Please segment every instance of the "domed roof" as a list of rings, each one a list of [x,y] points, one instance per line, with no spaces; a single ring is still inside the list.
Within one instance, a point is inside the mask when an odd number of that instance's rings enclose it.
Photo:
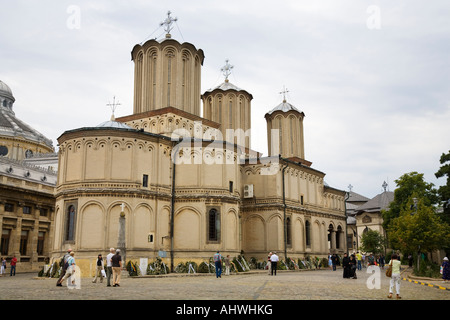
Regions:
[[[242,91],[243,89],[240,88],[231,83],[227,80],[218,86],[212,89],[207,90],[206,92],[211,92],[217,89],[225,91],[228,90]]]
[[[0,96],[3,97],[8,98],[14,101],[15,100],[13,94],[12,95],[12,90],[10,88],[7,84],[0,80]]]
[[[294,111],[298,112],[299,113],[303,113],[285,100],[283,100],[283,102],[267,113],[269,115],[277,111],[285,112]]]
[[[114,115],[112,115],[110,120],[104,122],[96,126],[98,128],[112,128],[129,129],[134,129],[129,126],[121,122],[115,121],[115,119]]]
[[[22,138],[28,141],[43,145],[51,149],[53,149],[52,141],[33,128],[16,117],[14,112],[12,109],[12,105],[15,100],[12,94],[10,87],[0,80],[0,136],[7,137]]]
[[[224,81],[226,82],[224,82],[218,86],[217,86],[214,88],[206,90],[204,95],[214,92],[215,90],[224,91],[233,90],[239,92],[244,92],[248,94],[251,98],[251,99],[253,98],[252,95],[245,90],[240,88],[235,85],[231,83],[227,80]]]

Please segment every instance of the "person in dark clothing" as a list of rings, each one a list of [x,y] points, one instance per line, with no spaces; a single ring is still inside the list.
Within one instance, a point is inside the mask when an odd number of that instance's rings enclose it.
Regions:
[[[120,250],[118,249],[117,248],[116,253],[111,259],[112,263],[113,279],[113,287],[117,287],[120,286],[121,273],[122,265],[122,258],[120,255]]]
[[[355,257],[356,256],[352,254],[349,259],[349,277],[354,278],[352,279],[357,279],[356,272],[356,266],[357,262]]]
[[[344,253],[343,264],[343,278],[350,278],[350,273],[351,271],[349,261],[350,263],[350,260],[346,253]]]

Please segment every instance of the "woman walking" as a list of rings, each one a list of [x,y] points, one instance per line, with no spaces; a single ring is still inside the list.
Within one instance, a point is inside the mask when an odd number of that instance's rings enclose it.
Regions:
[[[400,282],[401,278],[400,277],[400,272],[401,262],[397,259],[397,255],[393,254],[391,258],[390,265],[392,265],[392,273],[390,282],[390,286],[388,298],[392,298],[394,286],[395,284],[396,290],[396,295],[397,299],[401,299],[400,294]]]
[[[96,268],[95,277],[93,281],[93,283],[96,283],[98,278],[100,279],[100,283],[104,282],[103,281],[103,278],[102,271],[104,271],[104,267],[102,255],[100,254],[99,253],[96,263]]]

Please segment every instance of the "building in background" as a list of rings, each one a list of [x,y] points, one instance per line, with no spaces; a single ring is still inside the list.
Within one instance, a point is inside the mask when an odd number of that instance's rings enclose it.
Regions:
[[[0,257],[6,257],[8,261],[14,256],[18,259],[17,272],[32,271],[37,271],[50,257],[53,229],[53,220],[55,201],[54,194],[56,183],[57,156],[54,151],[51,141],[40,133],[16,117],[13,107],[15,99],[9,86],[0,80],[0,222],[1,230]],[[46,161],[38,163],[32,160],[35,155]]]

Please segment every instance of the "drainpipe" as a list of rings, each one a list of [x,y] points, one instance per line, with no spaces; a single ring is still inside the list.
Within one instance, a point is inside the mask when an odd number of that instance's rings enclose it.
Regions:
[[[175,185],[176,163],[176,157],[178,153],[178,149],[177,151],[173,153],[172,162],[172,188],[171,193],[172,191],[171,200],[171,207],[170,228],[170,237],[171,241],[170,256],[170,267],[172,274],[174,271],[174,216],[175,194]],[[177,145],[174,146],[177,147]]]
[[[346,197],[344,201],[345,219],[345,224],[346,228],[345,233],[345,240],[347,256],[349,255],[348,244],[348,223],[347,221],[348,217],[346,209],[346,203],[350,196],[350,193],[348,192],[344,192],[346,193]]]
[[[284,223],[284,248],[285,260],[287,263],[287,234],[286,215],[286,208],[285,189],[285,170],[288,166],[288,163],[286,163],[282,170],[282,185],[283,199]],[[281,154],[280,153],[279,158],[280,160],[284,160],[281,156]]]

